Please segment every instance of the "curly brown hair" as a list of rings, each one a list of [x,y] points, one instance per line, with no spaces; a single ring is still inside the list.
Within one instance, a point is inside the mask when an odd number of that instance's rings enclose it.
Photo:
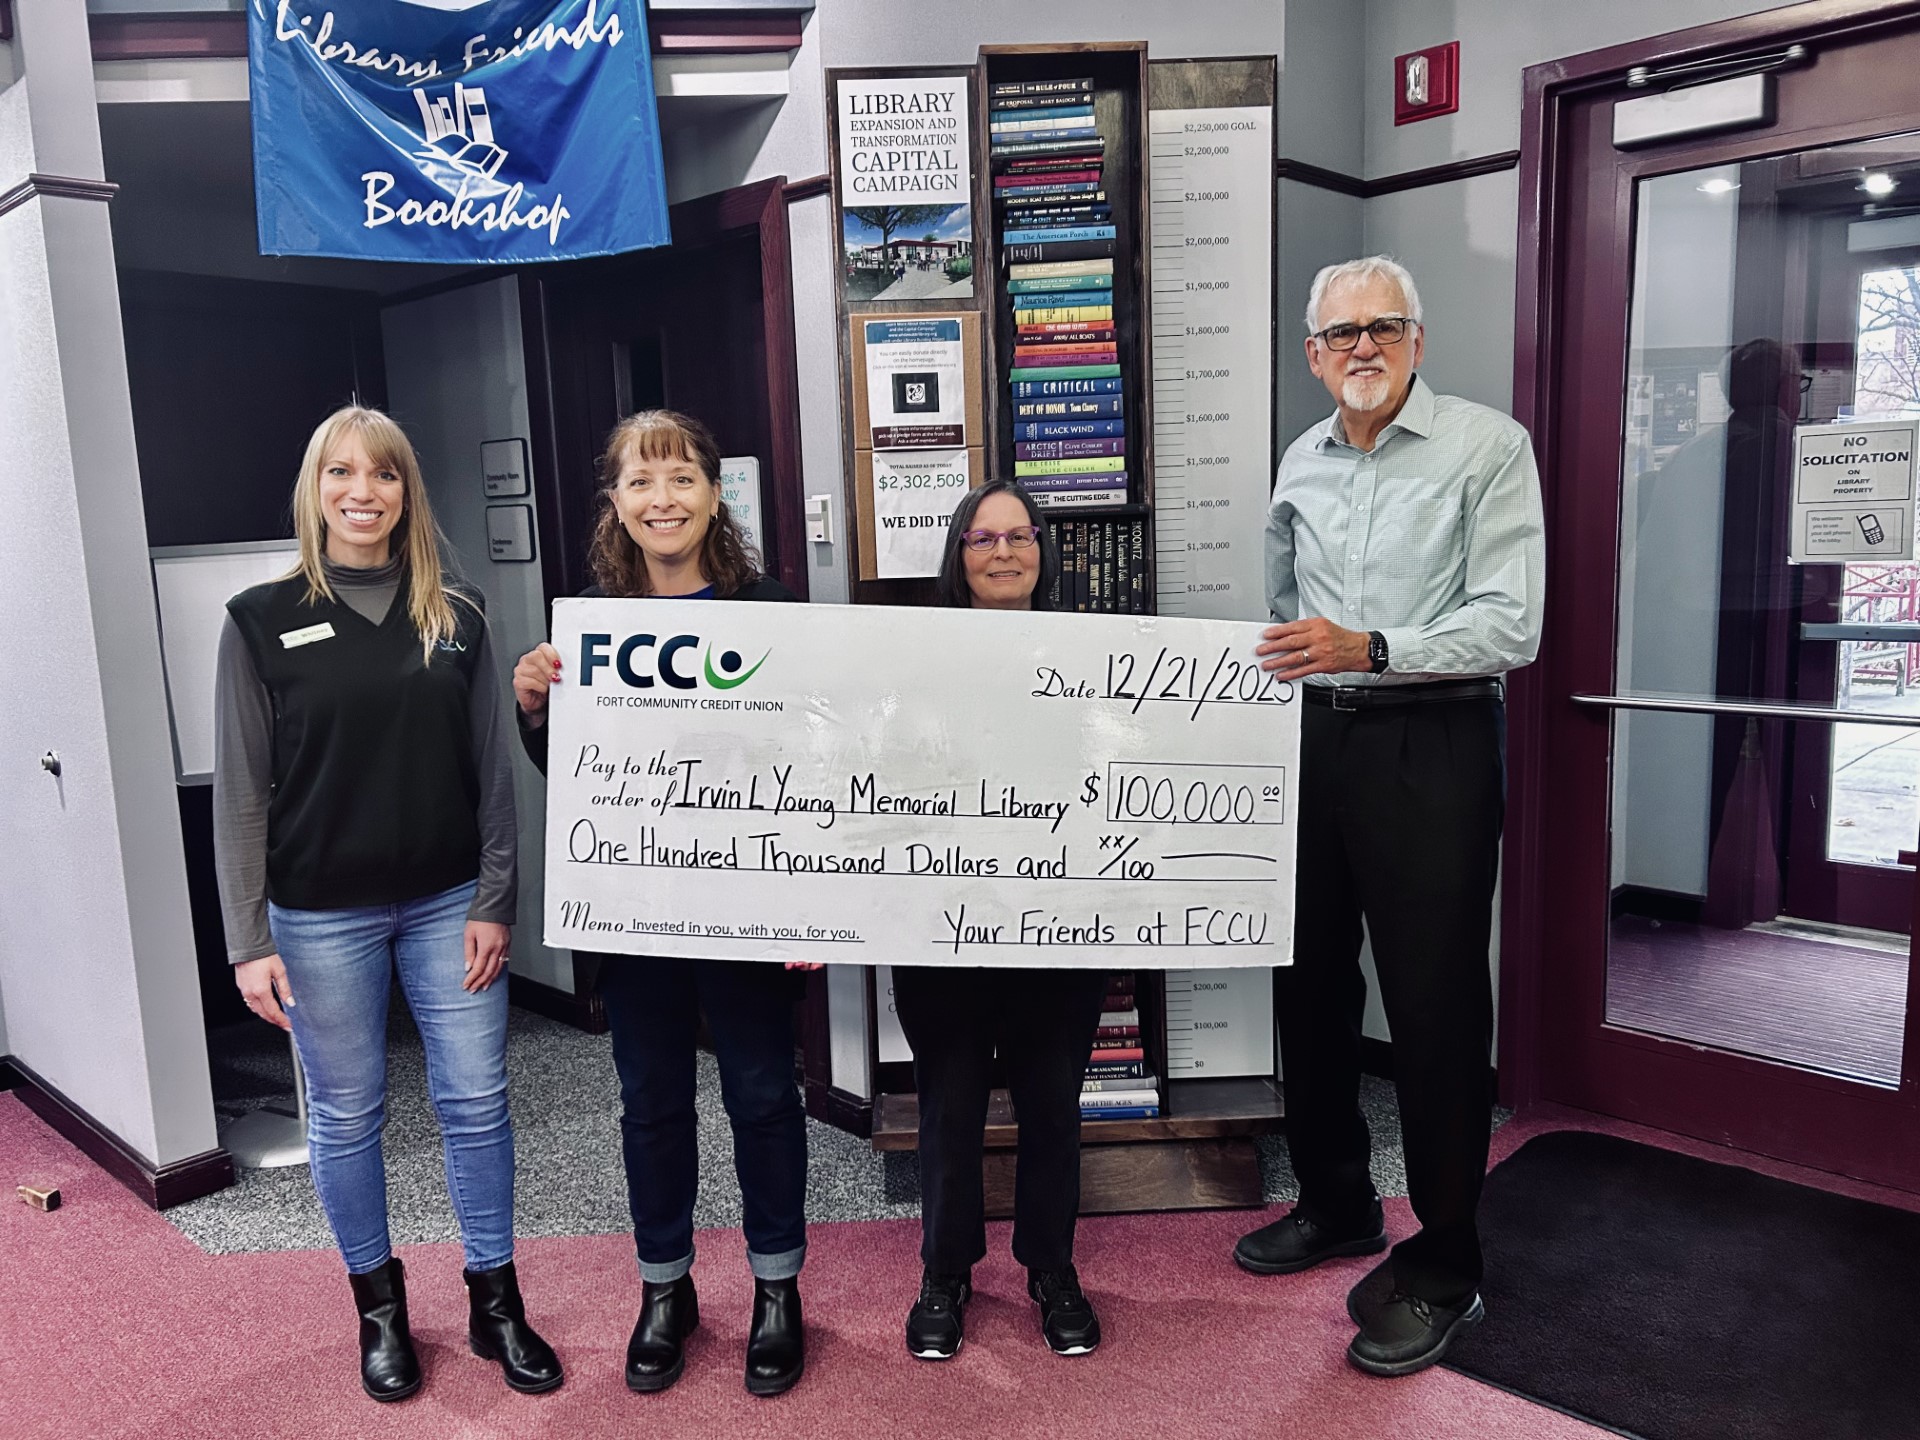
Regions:
[[[720,484],[720,452],[711,431],[700,420],[670,409],[641,411],[621,421],[611,433],[597,469],[601,488],[600,509],[589,547],[589,566],[594,580],[609,597],[645,597],[654,593],[643,551],[627,531],[614,503],[614,492],[628,464],[637,460],[684,460],[693,465],[717,492]],[[761,556],[746,541],[724,500],[718,500],[716,512],[703,540],[699,563],[702,576],[713,585],[716,597],[730,596],[762,574]]]

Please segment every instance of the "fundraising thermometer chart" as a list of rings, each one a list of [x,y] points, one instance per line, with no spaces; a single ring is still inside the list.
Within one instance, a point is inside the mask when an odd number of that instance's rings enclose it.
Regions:
[[[1266,616],[1261,548],[1265,509],[1272,478],[1272,113],[1269,107],[1154,110],[1151,120],[1156,574],[1159,614],[1256,621]]]

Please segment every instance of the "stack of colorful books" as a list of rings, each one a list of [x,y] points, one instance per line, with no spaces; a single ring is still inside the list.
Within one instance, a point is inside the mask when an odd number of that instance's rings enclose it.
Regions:
[[[1097,125],[1091,78],[995,83],[990,90],[991,169],[1005,268],[1004,303],[1010,308],[1014,341],[1009,380],[1014,419],[1015,477],[1047,508],[1115,505],[1128,501],[1122,371],[1117,340],[1114,211],[1104,183],[1105,144]]]
[[[1136,978],[1132,973],[1115,973],[1111,978],[1084,1081],[1081,1104],[1083,1120],[1157,1118],[1160,1113],[1160,1097],[1155,1077],[1148,1071],[1137,1001]]]

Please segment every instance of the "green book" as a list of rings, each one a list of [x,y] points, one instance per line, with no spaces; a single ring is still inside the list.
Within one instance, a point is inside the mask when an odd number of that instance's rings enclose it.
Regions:
[[[1008,372],[1010,382],[1105,378],[1118,378],[1121,374],[1121,366],[1117,363],[1100,365],[1078,365],[1039,367],[1014,367]]]
[[[1110,274],[1099,275],[1065,276],[1037,279],[1008,281],[1005,286],[1010,293],[1057,292],[1089,291],[1113,288],[1114,277]]]

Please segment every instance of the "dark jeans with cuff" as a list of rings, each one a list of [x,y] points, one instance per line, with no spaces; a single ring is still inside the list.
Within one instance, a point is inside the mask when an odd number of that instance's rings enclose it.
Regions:
[[[1376,1197],[1369,1170],[1370,1136],[1358,1102],[1366,984],[1359,962],[1364,918],[1391,1035],[1410,1200],[1422,1230],[1393,1249],[1396,1288],[1435,1304],[1453,1304],[1476,1292],[1484,1269],[1475,1217],[1488,1157],[1493,1097],[1490,1082],[1493,1011],[1489,958],[1491,916],[1504,812],[1504,709],[1497,699],[1468,699],[1351,712],[1304,705],[1294,965],[1276,970],[1274,992],[1283,1059],[1289,1145],[1305,1216],[1340,1233],[1366,1228]]]
[[[913,1053],[918,1097],[924,1265],[939,1273],[961,1273],[986,1256],[982,1165],[991,1073],[996,1050],[1003,1065],[1019,1130],[1012,1251],[1019,1264],[1038,1270],[1060,1270],[1071,1264],[1080,1190],[1080,1102],[1083,1080],[1109,979],[1106,971],[901,967],[892,969],[896,1011]]]
[[[621,1091],[623,1156],[642,1279],[659,1284],[687,1275],[694,1261],[693,1216],[699,1173],[695,1114],[697,1025],[703,1011],[715,1044],[723,1101],[732,1129],[735,1167],[743,1197],[743,1226],[751,1271],[758,1280],[779,1280],[798,1275],[804,1261],[807,1142],[803,1107],[795,1084],[794,979],[779,964],[651,957],[601,956],[599,990],[605,1004]]]

